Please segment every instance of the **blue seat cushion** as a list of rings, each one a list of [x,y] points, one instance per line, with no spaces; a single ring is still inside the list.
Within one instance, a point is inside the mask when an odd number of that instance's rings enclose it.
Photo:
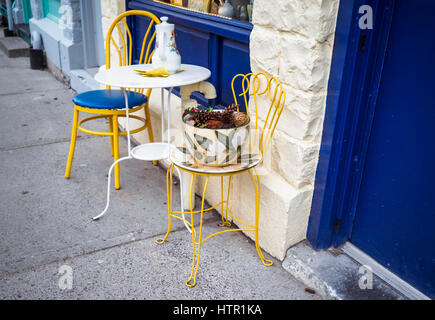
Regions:
[[[73,103],[76,105],[87,108],[100,109],[120,109],[125,108],[125,100],[123,92],[120,90],[94,90],[79,94],[73,99]],[[129,108],[135,107],[143,104],[147,102],[147,97],[143,94],[131,91],[127,91],[128,100]]]

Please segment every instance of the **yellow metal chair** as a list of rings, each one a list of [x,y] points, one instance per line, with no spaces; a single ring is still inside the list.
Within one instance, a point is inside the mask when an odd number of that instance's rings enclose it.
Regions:
[[[192,287],[196,285],[196,278],[200,259],[201,245],[207,240],[216,235],[233,231],[255,231],[255,241],[256,249],[261,260],[265,266],[271,266],[273,262],[265,258],[259,245],[259,223],[261,186],[260,177],[257,172],[256,167],[263,162],[285,103],[285,93],[281,85],[275,77],[269,77],[263,73],[250,73],[245,75],[239,74],[234,77],[231,84],[235,103],[239,105],[238,99],[244,104],[249,116],[249,99],[253,99],[251,114],[255,112],[255,123],[253,123],[254,118],[250,114],[251,122],[251,129],[255,129],[253,135],[251,130],[251,142],[259,151],[258,157],[244,163],[243,156],[239,157],[238,163],[219,168],[195,165],[191,166],[171,154],[171,163],[167,171],[168,217],[168,230],[163,239],[155,239],[158,244],[164,243],[171,232],[173,218],[181,220],[188,224],[192,230],[192,236],[193,256],[190,276],[186,282],[187,287]],[[179,169],[192,174],[190,186],[190,199],[192,199],[194,177],[196,175],[205,177],[205,181],[202,196],[201,209],[194,211],[192,207],[192,200],[190,204],[190,221],[178,216],[184,212],[172,210],[172,179],[174,166]],[[247,172],[252,180],[255,192],[255,224],[246,223],[232,214],[229,208],[230,200],[230,190],[233,176]],[[214,233],[203,239],[202,233],[204,212],[211,210],[221,205],[222,227],[232,227],[228,219],[228,214],[237,222],[246,226],[245,228],[231,228]],[[204,208],[205,196],[210,177],[220,177],[221,189],[221,202],[209,208]],[[264,118],[259,117],[259,105],[263,105],[265,100],[268,105],[267,113]],[[236,95],[234,84],[236,80],[241,80],[242,92]],[[194,214],[200,214],[199,231],[194,226]],[[228,188],[224,199],[224,177],[228,177]]]
[[[65,174],[65,178],[69,178],[74,154],[77,134],[77,129],[85,133],[102,136],[109,136],[111,143],[111,153],[115,161],[119,159],[119,137],[128,134],[118,130],[118,117],[125,117],[125,96],[121,90],[116,90],[106,87],[106,90],[96,90],[83,93],[78,95],[73,99],[74,107],[74,113],[71,140],[69,154]],[[160,24],[160,20],[153,14],[149,12],[137,10],[131,10],[122,14],[115,19],[109,28],[106,39],[106,69],[111,68],[111,45],[115,48],[119,62],[119,66],[132,65],[132,54],[133,46],[132,35],[127,23],[126,18],[130,16],[135,16],[142,17],[149,20],[148,28],[143,38],[139,63],[150,63],[152,52],[151,53],[152,44],[155,39],[155,33],[150,34],[154,24]],[[149,89],[143,94],[144,89],[127,92],[128,98],[130,113],[136,112],[144,109],[144,118],[133,114],[129,117],[140,121],[143,125],[129,132],[133,134],[147,129],[150,142],[154,142],[152,127],[150,119],[149,104],[151,89]],[[94,131],[82,127],[83,123],[100,118],[107,118],[109,125],[109,132]],[[115,165],[115,188],[120,189],[119,164]],[[79,113],[80,111],[95,115],[83,119],[79,122]],[[115,41],[115,27],[118,33],[119,42]]]

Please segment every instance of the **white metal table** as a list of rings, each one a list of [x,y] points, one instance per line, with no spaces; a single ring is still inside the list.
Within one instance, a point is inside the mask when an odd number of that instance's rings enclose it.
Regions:
[[[113,87],[118,87],[122,89],[125,97],[126,125],[128,148],[128,155],[119,159],[112,164],[109,170],[108,178],[107,201],[105,209],[97,216],[92,219],[96,220],[100,218],[108,211],[110,199],[110,184],[111,174],[115,165],[125,160],[134,159],[149,161],[169,159],[171,142],[170,126],[171,122],[171,107],[170,100],[172,91],[174,87],[183,86],[198,83],[209,78],[211,74],[210,70],[196,65],[182,64],[181,67],[183,71],[169,76],[165,78],[161,77],[143,77],[133,70],[151,70],[153,67],[149,64],[138,65],[123,66],[99,71],[95,76],[95,80],[102,84]],[[147,143],[131,148],[131,141],[129,125],[129,117],[128,98],[126,92],[129,89],[157,89],[161,88],[161,119],[162,133],[161,142]],[[168,88],[167,103],[167,113],[168,117],[167,142],[165,142],[165,125],[164,116],[165,108],[164,89]],[[180,190],[183,190],[181,173],[177,172],[180,178]],[[181,194],[181,208],[184,209],[183,198]],[[191,229],[186,225],[189,230]]]

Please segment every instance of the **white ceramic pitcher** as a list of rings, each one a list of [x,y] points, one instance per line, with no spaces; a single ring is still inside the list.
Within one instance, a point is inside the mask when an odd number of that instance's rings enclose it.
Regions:
[[[181,64],[181,57],[178,51],[176,46],[175,39],[174,24],[167,23],[168,17],[161,17],[162,23],[155,26],[156,30],[156,40],[155,51],[152,58],[152,64],[153,68],[157,68],[163,66],[167,69],[169,73],[173,74],[177,72],[180,68]]]

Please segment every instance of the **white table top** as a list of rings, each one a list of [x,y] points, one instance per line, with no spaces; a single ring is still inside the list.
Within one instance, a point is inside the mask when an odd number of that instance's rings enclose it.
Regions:
[[[165,78],[161,77],[144,77],[135,72],[134,70],[151,70],[154,68],[149,64],[142,64],[138,65],[135,65],[116,67],[106,70],[100,70],[95,76],[96,81],[102,84],[115,87],[126,88],[168,88],[187,85],[203,81],[209,78],[211,74],[210,70],[200,66],[186,64],[182,64],[181,67],[184,71],[171,75]]]

